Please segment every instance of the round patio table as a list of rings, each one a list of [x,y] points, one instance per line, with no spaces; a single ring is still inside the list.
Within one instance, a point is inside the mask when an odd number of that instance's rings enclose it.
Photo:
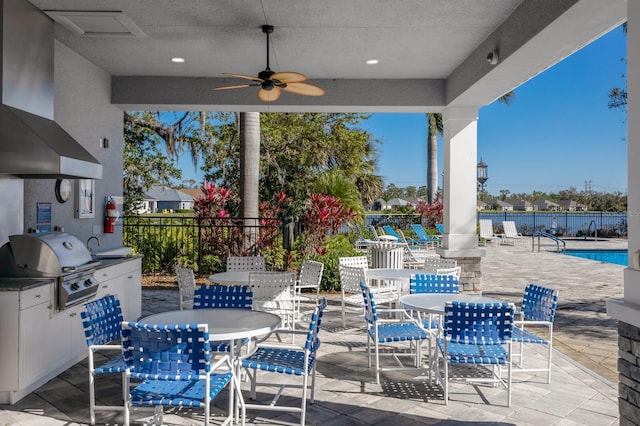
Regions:
[[[470,294],[448,293],[417,293],[400,296],[399,301],[400,305],[404,308],[431,314],[442,315],[444,314],[445,303],[449,301],[454,301],[472,303],[500,303],[504,301],[479,295]]]

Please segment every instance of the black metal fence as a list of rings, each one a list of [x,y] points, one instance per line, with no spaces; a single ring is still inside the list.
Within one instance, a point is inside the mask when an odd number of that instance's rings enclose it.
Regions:
[[[143,255],[142,264],[143,273],[173,273],[177,264],[195,267],[202,273],[211,273],[225,270],[224,262],[228,256],[257,254],[262,253],[266,246],[285,252],[289,251],[300,225],[291,218],[231,218],[199,219],[192,216],[156,215],[141,215],[123,217],[123,245],[132,247],[136,253]]]
[[[575,236],[579,237],[594,236],[596,231],[599,237],[627,237],[627,212],[574,212],[564,211],[560,212],[546,211],[524,212],[505,211],[503,212],[478,212],[478,219],[491,219],[495,227],[494,231],[500,233],[501,222],[505,220],[514,221],[519,232],[525,235],[531,235],[536,231],[550,231],[559,236]]]
[[[272,269],[287,269],[287,261],[295,239],[302,230],[302,224],[294,218],[222,218],[201,220],[192,216],[158,215],[124,216],[123,223],[123,244],[133,248],[136,253],[143,255],[143,273],[172,273],[177,264],[193,267],[203,275],[224,270],[226,257],[232,255],[264,254],[268,251]],[[550,231],[559,236],[594,236],[596,230],[598,237],[627,237],[627,213],[586,212],[480,212],[477,219],[492,219],[496,233],[501,232],[501,221],[513,220],[522,235],[531,235],[536,231]],[[388,224],[395,228],[406,229],[413,223],[420,223],[422,216],[415,214],[365,215],[365,225],[381,226]],[[350,232],[351,228],[345,227],[340,232]]]

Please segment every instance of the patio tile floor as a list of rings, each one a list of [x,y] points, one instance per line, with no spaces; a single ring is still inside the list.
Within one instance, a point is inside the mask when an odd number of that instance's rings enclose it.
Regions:
[[[322,344],[317,365],[316,403],[308,407],[307,424],[312,425],[464,425],[468,424],[483,425],[612,425],[618,423],[617,387],[616,383],[617,331],[615,321],[605,316],[604,299],[622,296],[622,267],[583,260],[544,251],[532,253],[530,247],[488,247],[482,265],[484,294],[519,303],[526,283],[533,282],[560,289],[560,306],[555,324],[552,384],[546,385],[543,374],[514,374],[512,407],[506,407],[506,390],[482,385],[453,384],[449,404],[444,404],[441,388],[426,381],[426,372],[412,370],[382,374],[380,385],[375,384],[375,374],[367,368],[364,322],[353,309],[347,328],[341,326],[339,296],[331,295],[321,334]],[[88,398],[87,367],[85,359],[12,406],[0,404],[0,425],[82,425],[88,423]],[[178,292],[170,290],[143,290],[143,315],[178,308]],[[247,421],[248,425],[297,424],[299,416],[285,413],[249,411]],[[101,403],[115,404],[120,391],[119,377],[97,379],[97,394]],[[164,416],[165,425],[202,425],[201,410],[183,410],[178,412],[169,411]],[[98,424],[121,425],[120,413],[97,412]],[[222,414],[226,408],[226,396],[220,395],[211,412]],[[145,424],[150,418],[149,413],[137,412],[133,416],[134,424]],[[530,363],[544,363],[543,352],[530,352]],[[597,242],[599,249],[625,241]],[[219,424],[220,415],[212,423]]]

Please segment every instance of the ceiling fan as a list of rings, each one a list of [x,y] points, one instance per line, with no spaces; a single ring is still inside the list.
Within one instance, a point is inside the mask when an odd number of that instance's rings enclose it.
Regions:
[[[271,25],[262,25],[262,32],[266,34],[267,44],[267,67],[255,77],[238,74],[228,73],[222,73],[228,76],[250,80],[254,83],[218,87],[211,90],[222,90],[260,86],[258,93],[258,98],[264,102],[272,102],[278,100],[282,90],[296,94],[308,96],[321,96],[325,94],[324,89],[304,82],[308,79],[305,75],[295,72],[275,72],[270,69],[269,64],[269,36],[275,28]]]

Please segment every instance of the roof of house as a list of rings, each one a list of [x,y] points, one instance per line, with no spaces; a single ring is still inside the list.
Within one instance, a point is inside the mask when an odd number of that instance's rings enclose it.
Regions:
[[[519,206],[521,206],[528,207],[532,205],[529,201],[525,200],[512,200],[511,202],[514,207]]]
[[[181,188],[178,190],[189,195],[195,200],[195,199],[202,198],[204,194],[201,188]]]
[[[573,207],[585,207],[587,206],[583,204],[573,200],[560,200],[559,203],[561,206],[566,208]]]
[[[394,205],[401,205],[403,206],[408,204],[408,202],[406,200],[398,198],[393,198],[387,201],[387,205],[391,206]]]
[[[513,207],[513,204],[510,203],[502,200],[496,199],[494,200],[490,200],[489,203],[492,204],[496,204],[501,207]]]
[[[543,199],[539,199],[534,202],[535,205],[540,206],[540,205],[547,206],[554,206],[558,207],[560,206],[559,204],[549,200]]]
[[[154,185],[146,191],[145,195],[145,199],[150,199],[160,201],[193,201],[193,197],[186,193],[166,186]]]

